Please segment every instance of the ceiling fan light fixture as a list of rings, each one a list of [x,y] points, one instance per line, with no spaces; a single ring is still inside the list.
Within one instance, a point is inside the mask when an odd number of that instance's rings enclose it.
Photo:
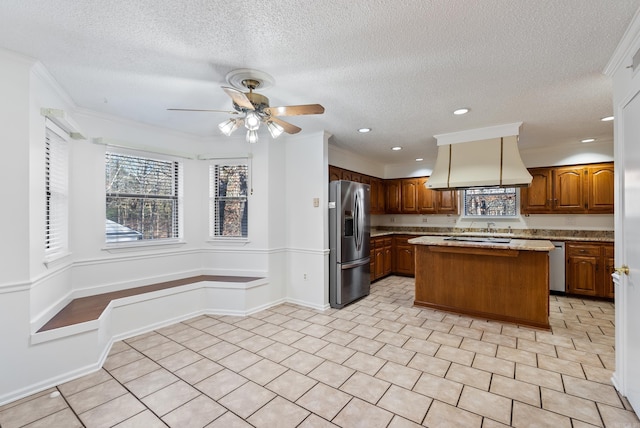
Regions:
[[[218,127],[223,134],[227,136],[229,136],[237,129],[241,126],[243,121],[242,120],[234,119],[229,119],[219,124]]]
[[[273,139],[277,138],[284,132],[284,128],[278,124],[272,121],[268,121],[267,124],[267,128],[269,131]]]
[[[254,144],[258,142],[258,135],[256,130],[248,130],[246,136],[246,141],[251,144]]]
[[[260,118],[257,113],[256,114],[254,111],[250,111],[246,113],[245,122],[245,127],[250,131],[257,131],[260,125]]]

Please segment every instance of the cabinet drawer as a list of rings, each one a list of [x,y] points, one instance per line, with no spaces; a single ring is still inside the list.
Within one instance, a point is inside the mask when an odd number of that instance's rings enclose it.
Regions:
[[[567,244],[567,255],[572,256],[593,256],[598,257],[601,253],[601,247],[596,245],[587,245],[571,244]]]
[[[391,246],[393,238],[391,237],[386,237],[382,239],[382,245],[385,246]]]

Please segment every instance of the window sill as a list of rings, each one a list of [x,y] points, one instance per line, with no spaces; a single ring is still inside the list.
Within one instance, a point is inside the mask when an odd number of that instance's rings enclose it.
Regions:
[[[247,238],[226,238],[220,237],[222,238],[209,238],[206,242],[210,245],[223,245],[228,246],[226,245],[237,246],[243,246],[249,244],[251,241]]]
[[[43,264],[48,268],[54,267],[58,265],[63,264],[65,259],[71,256],[72,252],[67,251],[66,252],[53,255],[44,258]]]
[[[128,252],[146,249],[150,248],[169,247],[174,247],[181,246],[186,244],[186,242],[180,240],[174,239],[169,239],[165,240],[136,242],[126,242],[120,243],[106,244],[101,250],[115,253],[120,252]]]

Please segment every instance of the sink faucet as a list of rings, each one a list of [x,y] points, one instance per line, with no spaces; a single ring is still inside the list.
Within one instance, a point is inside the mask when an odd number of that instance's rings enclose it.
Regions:
[[[493,233],[495,230],[495,223],[493,222],[488,222],[487,225],[487,232],[489,233]]]

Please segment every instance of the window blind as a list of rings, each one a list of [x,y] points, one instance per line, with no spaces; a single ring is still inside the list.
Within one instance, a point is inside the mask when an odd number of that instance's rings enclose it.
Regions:
[[[119,153],[107,152],[105,180],[106,190],[106,242],[115,242],[179,238],[180,228],[180,203],[181,164],[176,161],[155,159]]]
[[[45,258],[50,259],[68,252],[68,144],[66,134],[57,130],[54,124],[47,124],[45,135],[45,186],[46,204],[45,227]]]
[[[210,164],[210,237],[215,238],[248,238],[248,210],[247,185],[248,167],[247,163],[225,161],[225,164]]]

